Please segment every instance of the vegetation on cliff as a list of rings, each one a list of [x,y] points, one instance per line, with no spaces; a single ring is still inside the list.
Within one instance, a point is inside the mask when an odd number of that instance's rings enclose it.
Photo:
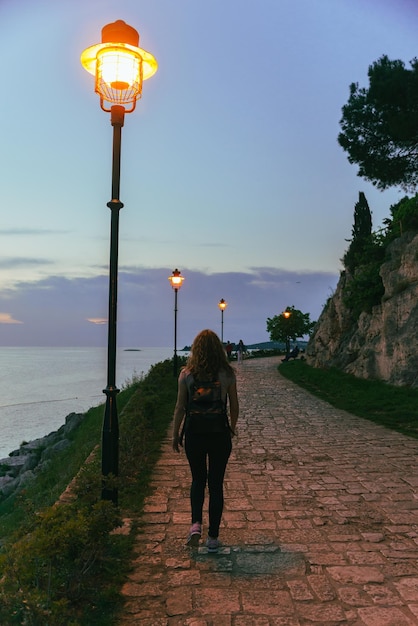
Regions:
[[[384,292],[384,288],[380,271],[381,265],[387,258],[387,248],[393,241],[407,231],[418,231],[418,194],[411,198],[405,197],[389,209],[391,217],[384,220],[384,229],[372,233],[371,213],[365,195],[360,191],[359,200],[354,207],[354,222],[350,244],[342,260],[348,276],[344,288],[344,303],[351,312],[354,322],[362,312],[371,313],[373,307],[381,303]]]

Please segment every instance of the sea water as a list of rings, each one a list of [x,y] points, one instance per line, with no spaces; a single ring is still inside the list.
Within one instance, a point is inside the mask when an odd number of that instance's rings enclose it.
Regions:
[[[85,412],[90,408],[104,403],[106,398],[103,391],[107,384],[107,350],[103,348],[61,348],[3,347],[0,352],[0,459],[6,457],[12,451],[18,448],[23,441],[30,441],[44,436],[57,429],[65,423],[65,417],[72,412]],[[119,348],[117,352],[116,373],[116,383],[119,388],[125,386],[135,378],[147,373],[152,365],[172,357],[173,352],[172,348],[144,348],[140,350],[132,350]]]

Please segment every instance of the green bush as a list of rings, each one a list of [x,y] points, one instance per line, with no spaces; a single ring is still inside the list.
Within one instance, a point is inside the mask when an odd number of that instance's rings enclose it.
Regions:
[[[390,207],[392,218],[391,220],[385,220],[388,227],[390,238],[391,239],[398,237],[408,230],[414,231],[418,231],[418,195],[411,198],[405,197],[396,204]]]
[[[362,312],[371,313],[373,307],[381,303],[382,297],[384,293],[384,286],[380,274],[380,261],[375,261],[361,266],[357,269],[353,278],[347,282],[344,291],[343,299],[344,303],[350,311],[353,319],[357,319]]]
[[[117,510],[109,501],[99,501],[92,507],[80,506],[79,501],[75,504],[65,504],[47,509],[39,514],[31,532],[17,540],[0,560],[3,578],[0,588],[0,623],[5,624],[69,624],[74,617],[74,607],[79,603],[95,604],[99,577],[108,553],[111,540],[110,531],[121,522]]]

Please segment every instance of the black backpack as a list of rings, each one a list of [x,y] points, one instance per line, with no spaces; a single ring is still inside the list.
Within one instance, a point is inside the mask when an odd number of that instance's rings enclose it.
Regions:
[[[186,411],[185,430],[188,432],[199,433],[222,432],[228,429],[228,421],[226,407],[226,401],[222,401],[221,384],[219,380],[199,381],[190,376],[186,382],[188,390],[188,401]]]

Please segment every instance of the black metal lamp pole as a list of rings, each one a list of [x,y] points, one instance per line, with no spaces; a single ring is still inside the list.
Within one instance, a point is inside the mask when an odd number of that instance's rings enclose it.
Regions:
[[[224,315],[224,311],[222,308],[221,313],[221,341],[223,344],[223,333]]]
[[[137,100],[141,97],[143,80],[150,78],[157,70],[158,64],[153,55],[139,47],[139,32],[121,19],[102,27],[102,42],[86,48],[81,55],[80,61],[84,69],[95,76],[95,91],[100,97],[100,105],[103,111],[111,113],[111,123],[113,127],[112,199],[107,204],[111,211],[109,283],[108,336],[107,369],[107,387],[103,391],[106,395],[106,402],[102,433],[102,499],[112,500],[117,505],[118,495],[116,484],[111,485],[107,478],[111,475],[118,477],[119,453],[119,428],[116,397],[119,391],[116,387],[116,344],[119,228],[119,212],[123,205],[119,198],[120,184],[121,130],[124,124],[125,113],[132,113],[135,109]]]
[[[178,369],[177,345],[177,306],[178,288],[174,288],[175,295],[174,316],[174,350],[173,367],[173,371],[174,377],[177,377]]]
[[[218,306],[221,312],[221,341],[223,344],[223,336],[224,314],[224,310],[225,310],[227,306],[227,302],[222,298],[218,304]]]
[[[111,109],[111,123],[113,127],[112,189],[112,199],[107,204],[111,211],[110,257],[109,272],[108,342],[107,363],[107,387],[103,391],[106,395],[106,401],[102,435],[102,474],[106,479],[109,475],[118,476],[119,458],[119,427],[116,397],[119,392],[116,385],[117,294],[118,284],[118,257],[119,235],[119,212],[124,204],[119,200],[120,190],[121,129],[124,123],[124,115],[125,111],[123,106],[113,105]],[[105,479],[102,489],[102,498],[111,500],[117,505],[118,495],[117,486],[108,487]]]
[[[184,276],[181,276],[181,272],[176,268],[168,278],[173,289],[175,293],[174,312],[174,344],[173,367],[173,373],[174,377],[177,377],[178,371],[177,344],[177,302],[178,292],[184,280]]]
[[[290,339],[288,334],[286,331],[286,341],[285,339],[286,345],[286,358],[288,358],[290,351]],[[283,315],[286,320],[289,320],[291,313],[289,310],[285,310],[287,311],[284,311]],[[286,325],[286,330],[288,330],[287,326]],[[288,324],[288,322],[285,323]]]

